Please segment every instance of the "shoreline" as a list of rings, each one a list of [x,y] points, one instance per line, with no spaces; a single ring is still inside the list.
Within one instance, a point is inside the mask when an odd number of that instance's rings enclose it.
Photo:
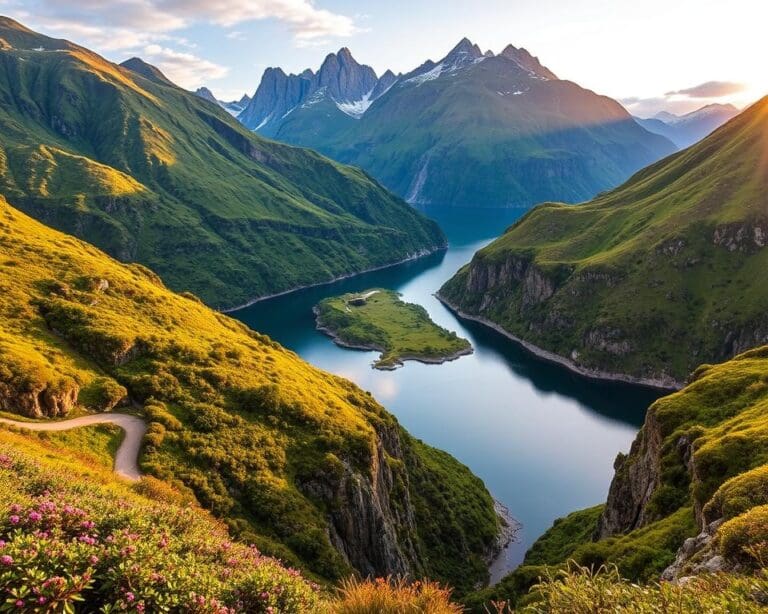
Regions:
[[[474,349],[471,345],[468,347],[443,357],[431,357],[412,355],[403,355],[399,357],[396,362],[391,365],[381,366],[376,366],[376,362],[372,363],[371,368],[386,371],[393,371],[404,366],[404,363],[409,360],[431,365],[437,365],[456,360],[460,357],[474,353]],[[315,317],[315,329],[329,337],[337,345],[341,347],[354,350],[378,352],[382,354],[387,350],[374,344],[364,345],[351,343],[344,340],[333,330],[321,324],[319,310],[316,305],[311,309]]]
[[[446,299],[438,292],[433,295],[453,313],[463,319],[474,321],[494,330],[514,342],[528,352],[542,360],[564,367],[573,373],[582,377],[596,381],[620,383],[642,386],[665,392],[673,392],[682,389],[685,384],[671,379],[642,378],[619,373],[614,373],[581,367],[568,358],[544,349],[514,335],[495,322],[482,317],[466,313]]]
[[[343,280],[351,278],[367,273],[378,271],[417,260],[422,258],[448,249],[448,243],[432,250],[422,250],[405,258],[398,261],[354,272],[346,273],[327,280],[303,285],[290,289],[252,299],[238,306],[218,309],[219,313],[229,314],[249,307],[257,303],[307,289],[331,284]]]

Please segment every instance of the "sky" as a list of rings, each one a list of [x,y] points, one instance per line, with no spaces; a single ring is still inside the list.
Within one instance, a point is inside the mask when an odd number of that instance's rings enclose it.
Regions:
[[[768,93],[768,71],[765,67],[765,25],[768,21],[768,0],[471,0],[263,0],[0,0],[0,12],[48,35],[70,39],[118,62],[136,55],[157,66],[171,79],[189,90],[206,84],[219,99],[230,100],[255,91],[265,67],[278,65],[289,73],[318,67],[326,55],[346,45],[358,61],[372,66],[379,75],[388,68],[405,73],[429,59],[439,60],[465,35],[483,49],[498,52],[509,43],[527,49],[560,77],[621,101],[632,113],[645,117],[664,109],[680,114],[713,102],[730,102],[742,107]]]

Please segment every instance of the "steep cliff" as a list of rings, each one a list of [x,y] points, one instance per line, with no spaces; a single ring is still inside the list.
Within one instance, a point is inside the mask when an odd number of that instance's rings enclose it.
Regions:
[[[166,289],[157,276],[139,265],[121,265],[92,246],[41,225],[0,200],[0,409],[35,417],[57,417],[72,409],[102,411],[127,401],[140,408],[150,424],[140,459],[143,471],[175,485],[228,524],[235,535],[280,558],[331,580],[356,570],[363,574],[429,574],[466,590],[487,576],[484,558],[493,547],[499,527],[492,500],[481,481],[453,459],[411,438],[382,406],[352,383],[314,368],[268,338],[207,307],[192,295],[177,295]]]
[[[439,291],[445,301],[471,317],[487,320],[576,370],[593,376],[618,378],[678,389],[698,363],[725,360],[768,341],[768,287],[754,282],[768,266],[768,169],[765,153],[768,142],[768,97],[749,108],[700,143],[639,172],[624,185],[587,203],[571,206],[546,202],[533,210],[489,246],[483,249]]]

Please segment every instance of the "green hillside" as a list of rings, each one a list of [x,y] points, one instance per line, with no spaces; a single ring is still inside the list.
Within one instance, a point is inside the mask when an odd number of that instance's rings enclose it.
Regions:
[[[563,358],[579,371],[599,375],[614,374],[675,387],[701,362],[719,362],[768,341],[768,286],[760,282],[768,266],[768,97],[749,108],[701,142],[638,173],[622,186],[578,207],[546,202],[532,211],[491,244],[480,252],[439,291],[445,300],[468,315],[493,322],[515,336]]]
[[[171,84],[158,70],[135,59],[120,67],[75,44],[39,35],[6,18],[0,18],[0,78],[0,191],[22,210],[52,226],[85,239],[123,261],[138,261],[156,270],[172,289],[192,291],[214,307],[231,307],[258,297],[389,264],[444,246],[444,238],[438,227],[381,187],[360,170],[334,163],[310,151],[271,142],[254,135],[219,107]]]
[[[521,604],[539,601],[536,592],[527,592],[549,569],[565,569],[569,560],[586,567],[616,566],[616,575],[602,572],[596,579],[579,572],[550,587],[556,603],[570,604],[574,611],[624,611],[610,608],[622,603],[632,611],[713,612],[763,612],[768,592],[768,576],[765,569],[768,551],[768,345],[750,351],[720,365],[699,367],[687,388],[657,401],[649,410],[646,420],[628,455],[620,454],[615,463],[616,471],[606,504],[574,513],[558,521],[527,553],[524,565],[494,587],[471,596],[467,602],[482,612],[482,604],[492,599]],[[652,583],[660,579],[673,581],[692,576],[700,578],[680,585],[685,595],[672,599],[679,589],[668,583],[660,589]],[[602,601],[605,610],[582,609],[590,598]],[[677,605],[671,610],[659,609],[665,598]],[[643,583],[636,588],[618,578]],[[696,610],[696,604],[705,604],[712,609]],[[569,611],[565,606],[542,611]]]
[[[157,276],[139,264],[121,265],[92,246],[46,227],[0,199],[0,410],[35,418],[58,417],[69,413],[133,407],[150,422],[140,461],[143,471],[170,484],[226,522],[234,536],[326,580],[342,577],[355,569],[365,575],[414,574],[446,580],[465,591],[486,577],[485,558],[494,551],[498,523],[491,498],[480,480],[450,456],[415,440],[368,394],[347,381],[314,368],[268,338],[207,307],[192,295],[177,295],[166,289]]]

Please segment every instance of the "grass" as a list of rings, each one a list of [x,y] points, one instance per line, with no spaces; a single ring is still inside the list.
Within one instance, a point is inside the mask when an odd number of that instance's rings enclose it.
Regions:
[[[251,299],[391,263],[443,246],[445,239],[438,227],[357,169],[338,164],[311,151],[266,140],[247,130],[222,109],[162,79],[154,79],[118,66],[76,45],[36,34],[7,19],[0,23],[0,37],[13,46],[0,52],[0,94],[7,102],[0,111],[0,191],[27,213],[59,229],[89,241],[122,261],[139,262],[152,268],[176,291],[191,291],[216,308],[237,306]]]
[[[545,203],[525,216],[502,236],[482,250],[441,289],[441,294],[464,311],[490,319],[519,337],[576,362],[584,368],[681,383],[701,362],[720,362],[765,341],[768,330],[765,314],[768,304],[767,286],[753,282],[768,265],[768,252],[761,237],[768,228],[768,212],[763,204],[766,181],[765,152],[768,147],[768,99],[762,100],[696,145],[642,170],[622,186],[579,206]]]
[[[104,424],[93,426],[81,427],[67,431],[53,432],[39,432],[35,434],[42,443],[54,449],[64,448],[75,451],[77,455],[83,458],[83,462],[91,466],[96,465],[108,469],[113,468],[115,454],[123,438],[123,432],[118,426],[110,424]]]
[[[472,351],[470,343],[454,333],[436,325],[422,306],[402,301],[398,292],[382,289],[373,289],[362,292],[324,299],[316,308],[318,327],[326,330],[343,345],[366,349],[374,349],[383,352],[373,366],[380,369],[391,369],[402,365],[404,360],[418,360],[424,362],[441,362]]]
[[[478,560],[494,539],[496,523],[492,502],[483,484],[455,460],[411,439],[383,407],[352,383],[312,367],[273,341],[205,305],[193,296],[174,294],[152,273],[140,265],[122,265],[94,247],[40,224],[0,199],[0,401],[0,410],[22,413],[38,409],[47,415],[61,415],[66,400],[74,403],[69,412],[101,411],[128,396],[142,406],[149,425],[140,460],[143,471],[169,483],[226,522],[235,536],[323,579],[344,578],[355,566],[371,560],[380,574],[390,572],[378,545],[358,538],[366,529],[361,520],[369,511],[396,544],[402,564],[418,573],[458,585],[484,580],[488,571],[472,563],[471,573],[452,565],[452,560]],[[330,541],[331,527],[358,558],[345,559]],[[439,496],[432,496],[429,484],[443,483]],[[444,545],[438,537],[447,533],[459,538]],[[347,495],[353,488],[363,488],[370,496]],[[83,446],[92,435],[74,433],[65,437],[84,437]]]

